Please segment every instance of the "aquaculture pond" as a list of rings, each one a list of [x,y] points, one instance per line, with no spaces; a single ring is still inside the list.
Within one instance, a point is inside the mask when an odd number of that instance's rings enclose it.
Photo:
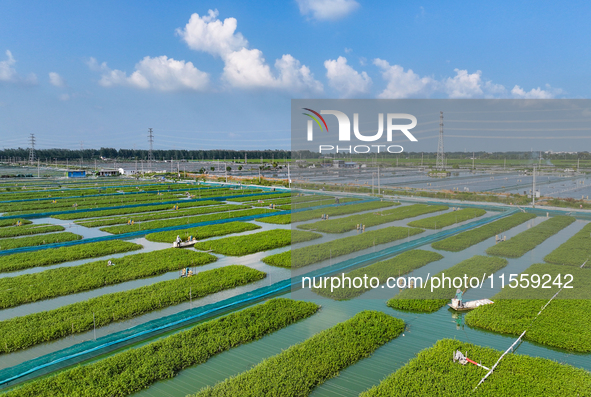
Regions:
[[[246,222],[249,226],[222,226],[208,225],[194,248],[186,249],[207,251],[216,259],[190,269],[199,275],[237,265],[252,270],[252,279],[239,282],[236,286],[153,310],[97,328],[91,328],[51,342],[38,343],[24,350],[1,354],[0,371],[46,354],[121,332],[131,327],[256,291],[293,277],[298,281],[304,275],[330,267],[332,274],[363,272],[363,268],[382,261],[401,262],[391,259],[412,249],[422,249],[421,258],[401,272],[416,277],[439,274],[461,263],[481,263],[473,258],[486,257],[489,248],[506,242],[496,242],[496,234],[508,241],[526,231],[535,230],[525,235],[530,244],[539,243],[535,248],[513,256],[489,257],[496,282],[500,274],[519,274],[535,263],[542,263],[549,254],[581,231],[588,222],[576,219],[554,227],[554,221],[537,229],[551,218],[519,215],[515,212],[491,211],[487,208],[456,220],[453,205],[414,206],[412,202],[378,201],[370,205],[358,204],[354,201],[326,207],[328,199],[316,200],[322,207],[306,207],[301,216],[293,224],[269,223],[255,219]],[[346,330],[352,318],[391,318],[393,328],[404,322],[401,330],[379,338],[365,350],[351,352],[352,361],[339,363],[338,375],[330,371],[307,375],[314,384],[306,389],[310,396],[355,396],[377,385],[424,350],[432,347],[442,339],[452,339],[505,352],[517,337],[469,327],[464,321],[465,314],[456,312],[444,306],[430,313],[402,311],[388,306],[387,302],[400,293],[399,287],[385,288],[383,282],[377,289],[356,291],[350,300],[334,300],[306,288],[274,294],[168,332],[136,341],[106,355],[88,358],[87,363],[103,363],[102,359],[143,347],[149,350],[155,341],[169,347],[167,336],[181,336],[181,332],[246,307],[255,308],[263,302],[278,297],[313,303],[320,307],[287,323],[230,348],[225,348],[203,360],[157,376],[149,387],[132,394],[138,396],[160,396],[217,395],[236,386],[234,381],[215,387],[218,383],[239,375],[246,382],[253,382],[259,374],[275,374],[283,361],[307,367],[296,357],[322,341],[321,331],[331,335],[342,327],[344,337],[349,337]],[[0,310],[0,321],[52,310],[115,293],[122,293],[164,282],[175,282],[181,274],[177,269],[150,277],[143,276],[114,284]],[[137,237],[127,241],[143,246],[134,250],[35,267],[24,267],[15,272],[0,273],[0,277],[15,277],[64,267],[84,269],[84,264],[119,258],[159,251],[170,247],[175,233],[156,229],[149,232],[161,233],[156,237]],[[575,353],[525,341],[516,349],[516,354],[544,358],[591,371],[591,355]],[[280,254],[292,260],[292,252],[320,253],[316,258],[292,269],[267,264],[268,258]],[[473,232],[483,226],[477,238],[465,240],[452,250],[439,250],[436,241],[444,241],[450,233]],[[497,281],[492,287],[467,289],[465,300],[489,298],[501,291]],[[95,228],[75,227],[84,238],[109,235]],[[293,229],[298,242],[286,247],[284,234]],[[434,217],[446,220],[443,227],[423,228],[435,222]],[[368,219],[366,231],[357,230],[356,223]],[[319,220],[324,213],[332,213],[328,222]],[[541,238],[531,239],[538,230],[546,231]],[[342,228],[332,226],[339,218],[345,222]],[[65,221],[43,219],[44,223],[61,224]],[[278,194],[280,202],[287,203],[287,196]],[[249,201],[240,199],[240,205],[249,205]],[[183,240],[188,232],[178,231]],[[301,203],[316,201],[298,198]],[[409,209],[408,217],[389,214],[404,214]],[[381,268],[375,267],[370,271],[379,273]],[[325,360],[335,360],[328,353]],[[491,367],[494,362],[481,364]],[[368,197],[358,196],[360,202]],[[392,237],[379,238],[380,234]]]

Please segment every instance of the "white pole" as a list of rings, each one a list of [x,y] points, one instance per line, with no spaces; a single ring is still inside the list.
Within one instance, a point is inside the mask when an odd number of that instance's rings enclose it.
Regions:
[[[533,180],[532,197],[532,207],[535,206],[535,176],[536,168],[534,165],[533,170]]]
[[[290,171],[289,164],[287,164],[288,176],[288,184],[289,188],[291,188],[291,184]]]

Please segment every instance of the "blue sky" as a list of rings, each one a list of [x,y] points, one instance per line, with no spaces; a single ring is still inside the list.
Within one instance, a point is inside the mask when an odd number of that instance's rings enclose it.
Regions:
[[[28,134],[35,133],[39,147],[83,147],[147,148],[147,127],[154,128],[156,149],[175,148],[290,149],[290,100],[294,98],[589,98],[591,90],[589,33],[590,7],[587,2],[424,2],[405,2],[349,0],[296,0],[283,2],[193,1],[165,2],[160,1],[40,2],[7,0],[0,3],[0,144],[4,147],[26,147]],[[482,150],[483,141],[473,141],[456,150]],[[530,150],[531,142],[513,144],[512,150]],[[547,144],[533,150],[548,150]]]

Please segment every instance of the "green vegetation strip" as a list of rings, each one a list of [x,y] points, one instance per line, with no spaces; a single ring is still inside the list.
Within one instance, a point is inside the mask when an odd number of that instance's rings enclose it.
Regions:
[[[433,248],[442,250],[455,252],[463,250],[471,246],[481,242],[487,239],[521,224],[536,217],[536,215],[532,214],[520,212],[490,223],[475,229],[468,230],[459,234],[440,241],[438,241],[432,244]]]
[[[320,219],[323,214],[326,214],[332,216],[346,215],[358,212],[374,210],[394,206],[400,203],[388,202],[373,201],[364,203],[356,204],[341,205],[333,207],[330,207],[307,211],[298,212],[293,214],[293,222],[299,222],[314,219]]]
[[[266,275],[262,272],[242,265],[232,265],[201,272],[191,277],[165,281],[131,290],[108,294],[48,311],[14,318],[0,322],[0,332],[3,336],[0,345],[0,352],[5,353],[24,349],[37,344],[54,340],[77,333],[93,330],[93,312],[97,328],[116,322],[136,317],[149,312],[185,302],[263,279]],[[208,334],[206,339],[199,339],[200,343],[214,343],[219,336],[215,334]],[[134,372],[143,365],[137,364],[127,369]],[[105,381],[111,382],[109,373],[105,373]],[[166,366],[167,360],[162,360],[161,364]],[[239,335],[241,330],[233,329]],[[170,354],[176,355],[176,350]],[[166,346],[156,345],[162,348]]]
[[[410,205],[374,213],[370,213],[355,215],[343,218],[339,218],[331,220],[325,220],[298,226],[298,228],[329,233],[342,233],[356,229],[357,225],[363,225],[369,227],[392,222],[425,214],[448,209],[448,206],[439,206],[420,204]]]
[[[476,276],[480,282],[485,274],[487,277],[504,267],[509,263],[506,259],[495,257],[489,257],[477,255],[461,262],[452,267],[437,274],[424,283],[423,288],[406,289],[402,291],[392,299],[387,302],[388,306],[395,309],[404,310],[415,312],[434,312],[446,305],[455,294],[456,288],[450,287],[449,282],[443,283],[431,293],[431,283],[433,277],[441,279],[443,274],[452,280],[457,277],[463,280],[466,275],[468,279]]]
[[[44,245],[48,244],[71,241],[82,239],[82,236],[69,232],[62,232],[60,233],[53,233],[36,236],[16,238],[11,238],[0,240],[0,250],[6,250],[24,247]]]
[[[436,216],[414,221],[407,224],[410,226],[431,229],[441,229],[448,226],[468,220],[479,217],[487,213],[485,210],[476,208],[468,208],[460,210],[454,211]]]
[[[175,271],[188,266],[199,266],[216,261],[215,256],[190,250],[169,248],[164,250],[125,256],[125,257],[111,259],[115,266],[107,266],[106,260],[92,262],[77,266],[52,269],[42,272],[13,277],[0,278],[0,308],[14,307],[23,304],[103,287],[128,281],[163,274],[170,271]]]
[[[120,205],[138,204],[161,201],[169,201],[177,199],[182,196],[182,192],[170,192],[172,193],[120,195],[114,196],[63,199],[59,199],[54,203],[50,200],[28,202],[6,203],[0,205],[0,211],[8,213],[12,215],[53,211],[62,211],[80,209],[108,207]]]
[[[493,246],[489,247],[485,252],[490,255],[514,258],[520,257],[537,246],[575,221],[575,217],[565,216],[556,216],[543,222],[532,228],[518,234],[509,240],[504,242],[500,242]]]
[[[404,321],[376,311],[363,311],[346,321],[317,334],[303,342],[293,346],[279,354],[263,361],[253,368],[235,377],[230,378],[212,387],[205,388],[193,397],[236,396],[308,396],[315,387],[336,376],[345,368],[368,356],[379,347],[397,337],[404,329]]]
[[[131,215],[124,217],[100,218],[95,220],[83,221],[76,221],[77,224],[87,227],[95,227],[120,224],[126,224],[130,220],[137,222],[152,221],[160,219],[164,219],[186,217],[195,215],[238,210],[251,208],[250,206],[244,205],[212,205],[214,206],[209,206],[194,208],[183,210],[177,210],[165,211],[140,215]]]
[[[343,275],[343,277],[348,277],[352,280],[357,277],[370,279],[374,277],[379,279],[380,284],[385,283],[389,277],[395,277],[406,274],[431,262],[439,260],[443,258],[439,253],[417,249],[406,252],[387,260],[375,263],[365,267],[356,269]],[[356,297],[371,289],[369,281],[366,288],[364,284],[359,288],[346,284],[340,288],[334,289],[331,293],[331,288],[313,288],[314,292],[320,295],[337,300],[351,299]]]
[[[471,326],[505,334],[520,335],[524,330],[529,329],[523,339],[552,347],[582,353],[591,353],[591,277],[591,270],[547,264],[534,264],[523,272],[530,281],[533,274],[542,277],[542,283],[548,281],[546,285],[551,288],[517,288],[513,289],[507,286],[499,293],[492,298],[495,303],[491,305],[486,305],[470,312],[466,317],[466,323]],[[563,289],[557,297],[551,302],[537,319],[532,323],[541,309],[559,289],[558,285],[554,284],[559,273],[564,283],[566,273],[573,275],[572,289]],[[542,275],[549,274],[550,279]]]
[[[472,364],[462,365],[453,362],[452,356],[456,350],[460,350],[472,360],[490,368],[494,365],[503,352],[451,339],[444,339],[439,341],[432,347],[422,351],[416,357],[384,380],[378,385],[361,394],[360,397],[400,397],[404,396],[429,397],[433,396],[446,397],[478,396],[487,397],[540,396],[591,396],[591,374],[584,370],[543,358],[524,355],[509,354],[504,357],[492,375],[473,392],[474,388],[487,373],[485,369]]]
[[[16,226],[14,225],[16,225],[18,221],[20,221],[22,225],[30,224],[33,222],[32,221],[24,219],[6,219],[4,220],[0,220],[0,227]]]
[[[160,232],[148,234],[146,237],[147,241],[157,242],[172,243],[178,235],[185,241],[191,236],[198,240],[202,240],[207,238],[260,229],[261,227],[252,223],[238,222],[231,222],[223,224],[204,226],[196,228]]]
[[[424,232],[424,230],[415,228],[398,227],[395,226],[367,232],[357,235],[339,239],[320,244],[312,245],[281,253],[268,256],[262,259],[264,263],[275,266],[289,268],[299,268],[328,259],[348,254],[382,244],[405,238]]]
[[[84,212],[65,214],[51,216],[54,218],[65,220],[93,218],[130,214],[149,212],[158,211],[171,210],[174,204],[158,204],[160,205],[155,205],[140,207],[133,207],[116,209],[97,211]],[[205,201],[195,202],[186,202],[180,201],[177,205],[181,208],[199,207],[202,206],[219,204],[219,201],[210,200]]]
[[[282,205],[276,208],[284,210],[299,209],[325,205],[335,204],[335,198],[326,199],[324,195],[324,200],[318,200],[302,202],[297,202],[293,201],[291,205]],[[359,201],[362,199],[354,198],[339,198],[339,203],[342,204],[355,201]]]
[[[545,257],[544,260],[549,263],[560,264],[580,267],[584,262],[591,258],[591,223],[587,223],[580,231]],[[591,263],[586,265],[586,267],[591,267]]]
[[[267,194],[255,196],[233,198],[226,200],[228,201],[241,202],[245,202],[261,200],[270,200],[278,198],[291,197],[291,193],[276,193],[274,194]]]
[[[132,225],[127,225],[111,226],[102,228],[99,230],[115,234],[119,234],[144,230],[149,230],[186,224],[196,223],[217,220],[265,214],[272,212],[272,210],[264,209],[247,209],[249,210],[227,211],[206,215],[159,220],[154,221],[142,222]]]
[[[241,236],[235,236],[201,242],[196,244],[195,248],[206,251],[211,250],[215,253],[232,256],[241,256],[282,247],[301,242],[312,240],[322,236],[319,234],[310,232],[294,231],[287,229],[275,229],[262,232]]]
[[[286,214],[284,215],[278,215],[259,219],[258,221],[260,222],[272,224],[290,224],[291,222],[291,214]]]
[[[20,253],[8,255],[0,256],[0,272],[8,272],[21,270],[34,267],[43,266],[89,258],[97,257],[136,250],[143,248],[141,245],[125,241],[115,240],[111,241],[98,242],[83,244],[67,247],[62,247],[45,250],[42,255],[37,252]]]
[[[0,238],[15,237],[27,235],[31,235],[45,233],[60,231],[66,230],[63,226],[58,225],[44,224],[33,224],[30,225],[14,227],[0,228]]]

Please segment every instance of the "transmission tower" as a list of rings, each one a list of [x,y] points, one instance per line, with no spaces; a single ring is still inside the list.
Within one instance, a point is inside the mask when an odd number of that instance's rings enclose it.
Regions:
[[[441,110],[440,115],[440,122],[439,126],[440,126],[438,146],[437,153],[436,165],[436,169],[439,171],[443,171],[445,167],[444,157],[444,153],[443,130],[443,113]]]
[[[152,162],[154,160],[153,153],[153,129],[151,128],[149,128],[149,136],[148,134],[149,142],[149,150],[148,157],[149,167],[151,170]]]
[[[29,140],[30,140],[29,161],[31,165],[32,163],[33,165],[35,155],[34,152],[35,140],[35,136],[31,132]]]

